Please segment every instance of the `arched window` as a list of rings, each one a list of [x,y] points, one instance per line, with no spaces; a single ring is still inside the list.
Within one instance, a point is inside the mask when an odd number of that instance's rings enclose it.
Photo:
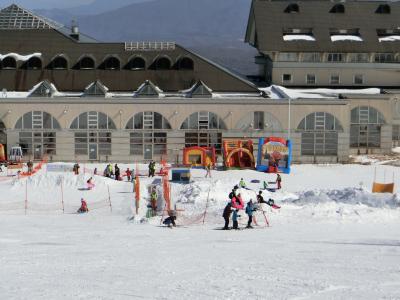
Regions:
[[[179,70],[193,70],[194,68],[194,63],[192,59],[187,57],[182,57],[184,58],[179,59],[177,65]]]
[[[158,70],[169,70],[171,67],[171,60],[167,57],[161,57],[157,59],[155,63],[155,69]]]
[[[144,70],[146,66],[146,64],[145,60],[141,57],[133,57],[128,63],[126,67],[126,69],[131,70]]]
[[[103,63],[102,65],[102,69],[107,70],[120,70],[120,61],[117,57],[113,56],[109,56],[111,57],[106,58]]]
[[[19,118],[14,128],[19,131],[19,143],[25,156],[32,156],[37,160],[42,159],[44,154],[51,155],[56,155],[56,139],[57,131],[61,130],[61,126],[57,120],[47,112],[39,111],[33,111],[24,114],[21,118]]]
[[[25,64],[25,69],[30,70],[38,70],[42,69],[42,60],[38,57],[31,57]]]
[[[142,156],[143,158],[148,160],[154,158],[154,156],[161,156],[167,154],[167,130],[172,129],[167,119],[157,112],[146,111],[135,114],[128,122],[125,128],[126,130],[134,131],[130,133],[130,154]]]
[[[254,111],[256,112],[249,113],[236,124],[236,129],[245,130],[261,130],[271,132],[282,132],[282,126],[279,120],[269,112],[259,111]]]
[[[382,4],[380,5],[379,5],[375,12],[375,13],[380,14],[390,14],[391,12],[391,7],[387,4]]]
[[[299,8],[298,4],[292,3],[293,4],[289,4],[284,11],[286,13],[299,13]]]
[[[345,8],[343,4],[337,4],[335,5],[331,8],[330,13],[343,13],[345,12]]]
[[[57,70],[64,70],[68,69],[68,60],[62,55],[58,55],[52,60],[49,66],[50,69]]]
[[[194,146],[215,147],[217,152],[221,154],[222,134],[221,130],[228,130],[223,120],[216,114],[212,112],[202,111],[191,114],[182,124],[180,129],[185,131],[185,146],[188,147]]]
[[[101,155],[108,156],[112,154],[112,130],[116,130],[115,124],[109,116],[100,112],[91,111],[80,114],[71,124],[70,129],[74,130],[75,142],[75,155],[83,155],[88,156],[89,160],[99,160]]]
[[[381,126],[385,124],[385,120],[383,116],[379,111],[372,107],[366,106],[361,106],[355,108],[351,110],[350,141],[350,147],[355,148],[377,148],[381,147]]]
[[[17,67],[17,62],[15,58],[10,56],[9,56],[5,58],[4,58],[1,63],[2,69],[16,69]]]
[[[77,69],[84,70],[90,70],[95,69],[95,59],[90,56],[83,56],[79,61],[77,65]]]
[[[301,121],[297,129],[301,134],[301,155],[307,155],[320,156],[325,155],[336,156],[338,152],[338,132],[343,131],[343,127],[335,117],[329,113],[323,112],[316,112],[308,115]]]

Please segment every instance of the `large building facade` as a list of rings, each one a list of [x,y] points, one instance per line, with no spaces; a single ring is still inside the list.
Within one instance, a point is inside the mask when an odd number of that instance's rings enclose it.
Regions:
[[[370,93],[323,95],[308,97],[291,97],[277,87],[274,92],[259,89],[253,84],[222,67],[173,43],[128,43],[118,44],[100,43],[79,33],[75,27],[71,30],[13,5],[0,11],[0,124],[0,142],[8,147],[20,144],[26,157],[38,160],[45,156],[54,161],[123,161],[140,162],[163,157],[172,162],[182,162],[182,148],[189,146],[214,146],[220,154],[223,139],[253,139],[257,150],[258,138],[272,136],[289,137],[293,142],[293,158],[295,162],[348,162],[350,154],[365,153],[389,153],[393,142],[400,139],[400,96],[394,89]]]
[[[322,0],[298,1],[275,0],[271,1],[261,0],[253,0],[250,13],[245,41],[260,51],[255,61],[260,67],[260,75],[269,83],[287,86],[310,87],[320,86],[339,87],[398,87],[400,82],[400,2],[366,1],[326,1]]]

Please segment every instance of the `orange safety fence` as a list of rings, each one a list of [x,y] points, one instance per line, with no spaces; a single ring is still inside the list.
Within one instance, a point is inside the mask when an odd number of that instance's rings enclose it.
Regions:
[[[29,177],[34,175],[39,171],[41,170],[43,165],[47,163],[47,158],[45,158],[35,166],[33,167],[33,171],[31,172],[21,172],[19,176],[22,178],[27,177]]]
[[[168,176],[163,176],[163,194],[166,204],[168,212],[170,209],[171,211],[171,202],[170,185]]]
[[[394,191],[394,183],[390,183],[386,184],[381,183],[373,182],[372,192],[375,193],[393,193]]]

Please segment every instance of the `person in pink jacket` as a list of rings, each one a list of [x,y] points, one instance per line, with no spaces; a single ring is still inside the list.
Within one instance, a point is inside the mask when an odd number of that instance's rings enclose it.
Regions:
[[[242,197],[241,199],[241,194],[239,193],[238,195],[232,198],[231,204],[233,209],[235,209],[239,210],[244,209],[244,203]]]

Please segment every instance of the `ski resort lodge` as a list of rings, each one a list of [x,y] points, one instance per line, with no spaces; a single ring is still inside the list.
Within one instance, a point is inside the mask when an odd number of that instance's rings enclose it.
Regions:
[[[254,140],[256,152],[258,138],[274,136],[292,139],[294,162],[347,162],[350,154],[365,153],[390,153],[393,144],[400,139],[400,91],[396,90],[400,82],[400,5],[396,3],[309,1],[298,2],[253,0],[246,37],[246,41],[258,49],[260,54],[255,60],[261,67],[260,75],[274,85],[261,89],[243,77],[172,42],[142,42],[108,43],[99,42],[81,33],[76,25],[68,28],[15,5],[0,10],[0,143],[9,147],[21,145],[26,158],[40,159],[45,155],[52,161],[146,161],[163,157],[172,162],[181,162],[184,146],[214,146],[220,155],[222,140],[236,138]],[[316,87],[341,87],[341,90],[326,89],[317,91]]]

